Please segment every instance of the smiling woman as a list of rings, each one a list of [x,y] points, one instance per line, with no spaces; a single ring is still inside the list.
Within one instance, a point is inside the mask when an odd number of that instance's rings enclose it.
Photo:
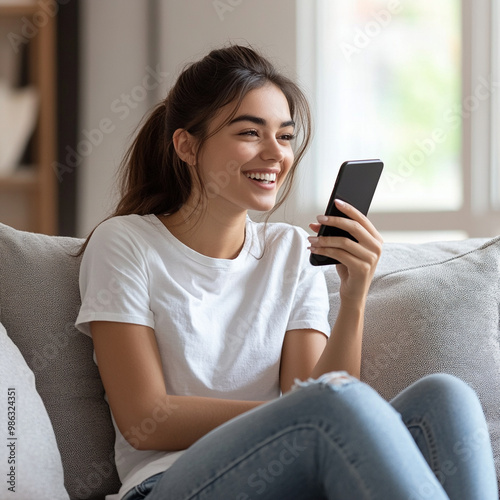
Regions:
[[[231,103],[223,107],[209,125],[208,138],[201,148],[195,136],[185,129],[177,129],[173,136],[173,144],[179,156],[194,173],[195,168],[201,182],[194,185],[189,197],[180,211],[170,214],[161,215],[160,219],[176,238],[197,251],[215,258],[229,258],[238,254],[245,238],[245,221],[248,210],[267,211],[275,207],[278,191],[285,181],[293,165],[294,155],[291,143],[294,129],[287,100],[282,91],[273,84],[266,84],[247,93],[238,105]],[[230,217],[233,227],[240,226],[240,237],[235,239],[221,235],[218,245],[227,239],[228,244],[216,249],[207,249],[214,222],[227,221]],[[218,183],[216,196],[203,196],[203,186],[222,178],[226,179],[224,183]],[[229,165],[233,175],[227,175]]]
[[[197,142],[187,131],[180,131],[174,135],[174,142],[188,164],[195,162],[198,166],[204,183],[211,178],[217,178],[227,169],[227,165],[237,163],[241,175],[230,177],[230,182],[220,189],[219,196],[209,200],[204,212],[215,209],[216,202],[224,210],[253,210],[266,211],[274,207],[278,190],[285,180],[292,166],[294,158],[291,142],[294,130],[288,103],[282,91],[274,85],[268,84],[260,88],[252,90],[245,96],[237,108],[235,118],[227,119],[235,113],[234,104],[230,104],[222,108],[219,114],[210,125],[209,137],[196,160]],[[267,174],[269,178],[272,173],[277,182],[263,184],[261,177]],[[199,199],[201,193],[195,191],[190,198]],[[250,188],[257,185],[257,191]],[[250,185],[246,179],[251,179]]]
[[[279,73],[266,59],[258,57],[256,52],[236,46],[230,50],[242,63],[254,69],[250,72],[240,69],[221,74],[223,67],[232,63],[228,51],[214,51],[182,73],[164,101],[159,103],[144,123],[121,164],[121,199],[112,217],[132,213],[139,214],[173,215],[178,212],[185,217],[202,213],[206,202],[216,197],[241,166],[234,157],[229,157],[215,170],[213,164],[207,172],[201,169],[198,154],[204,150],[205,142],[216,135],[214,142],[220,141],[219,131],[227,134],[230,127],[233,135],[254,144],[268,143],[271,125],[282,135],[274,138],[292,154],[292,162],[278,178],[277,188],[283,187],[279,201],[263,209],[275,211],[283,203],[291,188],[296,168],[309,144],[311,133],[311,118],[307,100],[295,83]],[[254,101],[260,103],[260,109],[265,112],[262,116],[244,111],[251,108]],[[259,173],[270,168],[268,160],[253,173]],[[278,174],[281,169],[273,165],[274,171],[268,172]],[[176,151],[176,140],[183,149]],[[258,90],[260,95],[252,97],[252,92]],[[277,112],[283,113],[277,124]],[[279,96],[280,100],[274,103],[274,96]],[[242,107],[244,98],[249,102]],[[169,170],[163,165],[172,165]]]
[[[432,499],[461,498],[493,499],[496,486],[491,449],[487,445],[475,451],[473,465],[463,464],[443,488],[432,473],[434,450],[446,462],[451,444],[487,427],[477,397],[463,382],[448,376],[432,377],[408,389],[392,406],[359,380],[364,311],[368,290],[381,253],[382,241],[374,225],[348,203],[338,207],[348,217],[329,217],[321,223],[345,230],[355,237],[309,237],[303,229],[282,223],[254,223],[247,211],[272,211],[285,197],[310,137],[310,118],[306,99],[296,84],[278,73],[267,60],[250,47],[232,46],[216,50],[186,68],[167,96],[146,120],[122,163],[122,197],[112,217],[100,224],[86,242],[80,272],[81,308],[75,325],[92,338],[97,362],[115,424],[117,468],[123,484],[114,499],[254,498],[366,498],[398,500],[411,497],[424,483]],[[309,263],[311,251],[338,259],[341,304],[333,329],[328,323],[328,296],[323,272]],[[415,442],[406,425],[423,415],[433,435]],[[320,224],[311,222],[311,229],[317,232]]]

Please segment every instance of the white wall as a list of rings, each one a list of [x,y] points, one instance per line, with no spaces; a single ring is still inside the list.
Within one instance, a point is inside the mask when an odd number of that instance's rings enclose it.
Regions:
[[[80,147],[84,153],[79,169],[80,179],[78,233],[83,236],[108,214],[116,200],[113,190],[115,172],[130,136],[140,119],[154,102],[162,97],[185,63],[198,59],[210,50],[228,42],[250,43],[261,50],[286,73],[293,77],[296,71],[296,21],[295,0],[152,0],[139,2],[135,0],[87,0],[82,3],[82,140],[88,141]],[[153,67],[156,71],[157,88],[144,89],[154,86],[149,75]],[[94,130],[91,136],[95,144],[91,144],[83,132]],[[156,32],[157,44],[151,46],[149,37]],[[99,124],[106,132],[98,133]]]
[[[249,43],[261,50],[282,69],[289,74],[295,74],[296,57],[295,0],[223,0],[219,1],[203,0],[159,0],[161,27],[159,34],[159,57],[163,65],[170,70],[174,78],[185,63],[198,59],[212,49],[231,42]]]
[[[79,182],[78,231],[80,236],[85,235],[108,214],[113,205],[113,195],[114,175],[130,135],[149,106],[152,96],[140,88],[148,65],[148,25],[147,2],[132,0],[87,0],[81,3],[81,93],[80,114],[81,118],[79,152],[81,161],[78,165]]]

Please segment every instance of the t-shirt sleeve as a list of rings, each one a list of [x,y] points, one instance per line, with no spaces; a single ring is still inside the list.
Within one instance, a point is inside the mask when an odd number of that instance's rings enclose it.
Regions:
[[[111,219],[99,225],[92,235],[86,248],[81,262],[79,283],[82,303],[76,322],[76,327],[82,332],[90,336],[90,330],[89,323],[93,321],[108,321],[138,324],[154,328],[154,317],[150,307],[149,282],[146,263],[144,256],[139,248],[137,235],[118,219]]]
[[[287,330],[302,329],[313,329],[321,332],[329,337],[331,330],[328,320],[329,308],[329,302],[327,286],[323,270],[321,267],[311,265],[309,261],[309,250],[307,250],[307,233],[301,230],[301,242],[303,242],[300,260],[301,270],[299,274]]]

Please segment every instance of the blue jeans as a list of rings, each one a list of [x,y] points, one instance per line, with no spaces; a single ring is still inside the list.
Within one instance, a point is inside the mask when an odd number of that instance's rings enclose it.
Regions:
[[[235,418],[209,433],[193,445],[165,472],[147,480],[141,485],[142,493],[131,490],[124,499],[171,500],[200,499],[227,500],[269,499],[276,500],[310,499],[437,500],[498,500],[498,490],[489,435],[481,406],[473,390],[457,378],[443,374],[430,375],[414,383],[388,404],[370,387],[348,375],[325,374],[317,380],[301,383],[299,388],[282,397]]]

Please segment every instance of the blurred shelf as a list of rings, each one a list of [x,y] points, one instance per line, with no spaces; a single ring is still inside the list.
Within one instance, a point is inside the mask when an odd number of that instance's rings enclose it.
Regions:
[[[8,223],[25,230],[48,234],[56,234],[58,226],[57,216],[58,196],[58,184],[52,166],[56,158],[56,136],[57,132],[56,111],[56,26],[57,2],[34,1],[30,3],[0,0],[0,21],[6,21],[9,32],[0,38],[0,43],[10,45],[11,51],[8,56],[17,58],[21,85],[33,85],[39,92],[39,108],[35,131],[29,141],[22,163],[12,174],[0,177],[0,222]],[[12,212],[20,215],[12,219]],[[29,168],[25,168],[24,163],[28,164]]]
[[[42,8],[35,3],[29,3],[24,4],[18,3],[0,3],[0,17],[19,17],[25,15],[33,15],[36,11]]]
[[[18,169],[11,174],[6,176],[0,176],[0,191],[13,189],[20,190],[36,190],[38,182],[38,176],[34,167],[23,167]]]

